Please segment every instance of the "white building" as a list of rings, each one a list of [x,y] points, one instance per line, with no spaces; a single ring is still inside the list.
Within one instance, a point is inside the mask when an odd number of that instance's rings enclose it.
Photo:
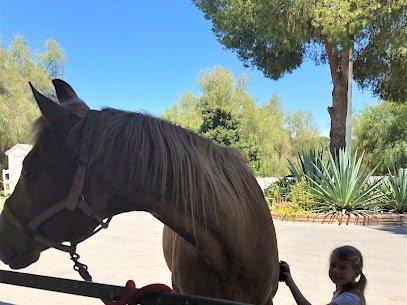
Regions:
[[[279,179],[278,177],[256,177],[257,181],[263,192],[265,192],[265,191],[268,187]]]
[[[7,151],[5,153],[8,158],[8,169],[2,171],[2,177],[4,192],[5,196],[9,196],[13,191],[16,185],[21,173],[22,165],[23,160],[30,150],[31,150],[32,146],[27,144],[17,144]]]

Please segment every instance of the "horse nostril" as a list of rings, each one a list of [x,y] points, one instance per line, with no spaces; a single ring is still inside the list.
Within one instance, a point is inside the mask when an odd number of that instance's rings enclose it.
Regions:
[[[16,251],[12,249],[10,249],[5,251],[3,250],[1,251],[0,256],[0,260],[5,263],[7,264],[10,261],[16,256]]]

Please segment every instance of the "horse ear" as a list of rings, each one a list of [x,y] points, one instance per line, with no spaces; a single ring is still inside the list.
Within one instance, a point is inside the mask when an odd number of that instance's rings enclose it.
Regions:
[[[50,127],[62,133],[66,136],[70,131],[73,127],[80,119],[78,116],[64,109],[57,103],[42,94],[35,89],[31,83],[29,83],[35,99],[38,105],[43,116]]]
[[[64,81],[60,79],[53,79],[52,82],[55,88],[56,94],[58,98],[58,99],[61,104],[71,99],[79,98],[78,97],[78,96],[70,85]]]
[[[52,82],[55,88],[58,100],[64,109],[69,109],[69,111],[77,115],[78,117],[83,118],[85,117],[87,112],[90,110],[86,103],[80,99],[70,85],[64,81],[60,79],[53,79]]]

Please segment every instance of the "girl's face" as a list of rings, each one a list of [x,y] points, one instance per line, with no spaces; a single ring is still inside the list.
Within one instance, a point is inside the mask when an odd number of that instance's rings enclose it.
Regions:
[[[330,260],[329,275],[329,276],[333,283],[337,284],[335,285],[343,286],[354,282],[356,278],[359,274],[352,267],[351,263],[340,259],[334,256],[332,256]]]

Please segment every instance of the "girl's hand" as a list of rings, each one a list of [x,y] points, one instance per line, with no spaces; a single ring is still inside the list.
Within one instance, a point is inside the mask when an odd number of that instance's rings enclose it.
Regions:
[[[280,264],[280,272],[279,281],[283,281],[286,282],[291,279],[291,274],[289,265],[284,261],[281,261]]]

